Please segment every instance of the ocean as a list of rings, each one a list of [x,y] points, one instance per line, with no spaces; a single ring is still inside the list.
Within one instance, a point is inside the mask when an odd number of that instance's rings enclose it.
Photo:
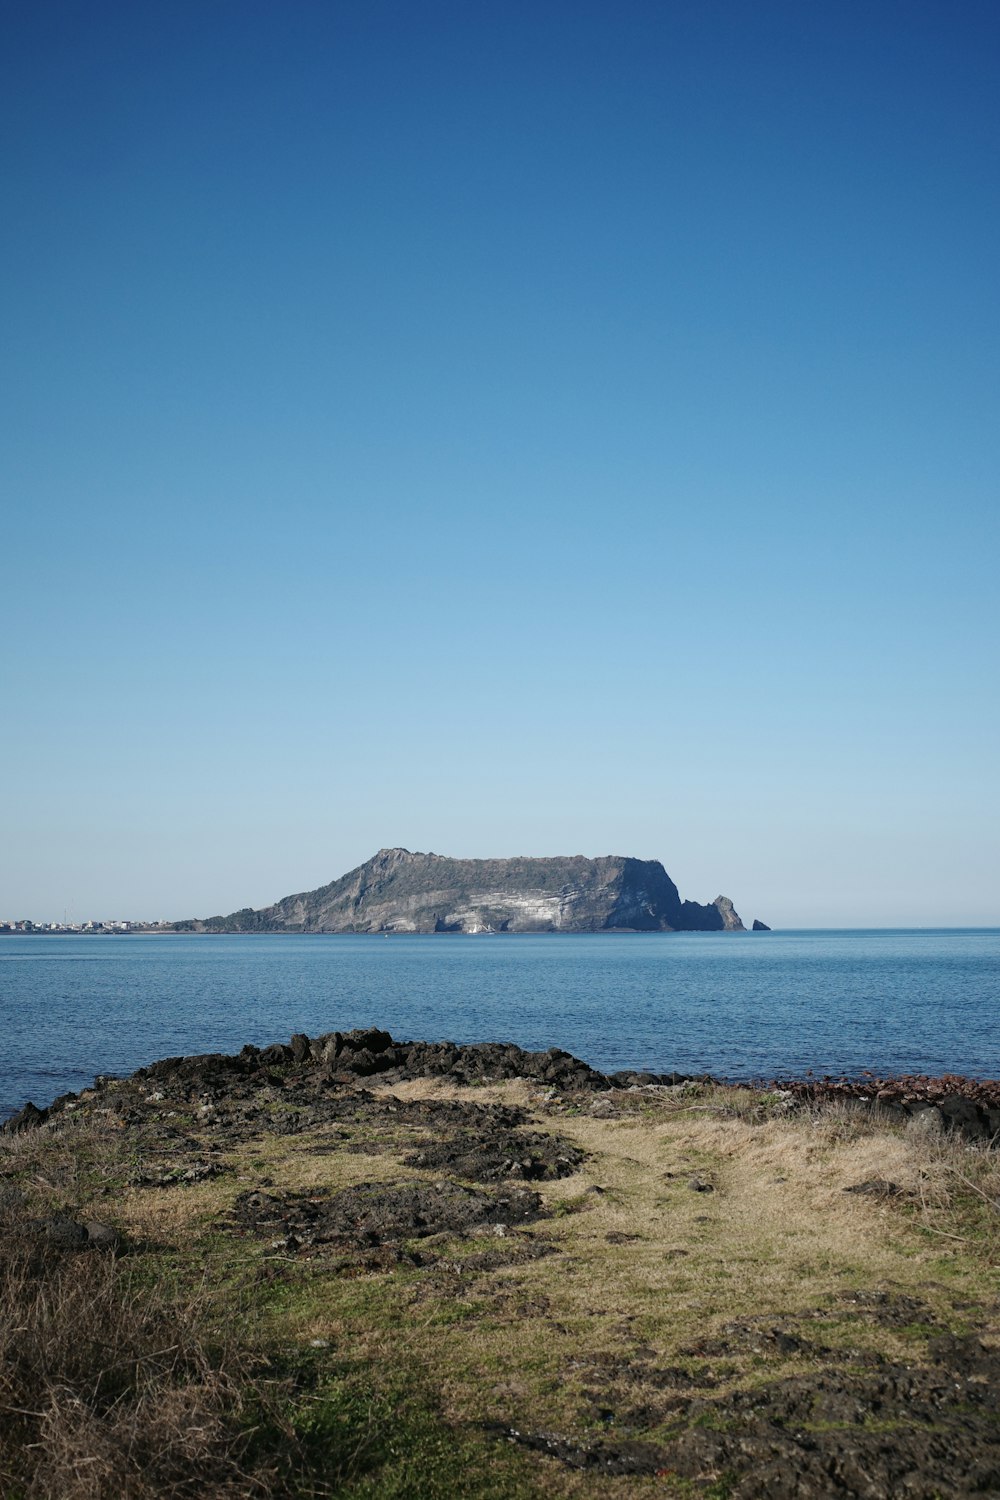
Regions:
[[[532,1049],[561,1047],[603,1070],[630,1068],[701,1073],[737,1080],[831,1074],[952,1072],[981,1077],[1000,1077],[1000,929],[799,931],[765,933],[419,936],[0,936],[0,1119],[31,1098],[37,1105],[88,1085],[97,1073],[123,1074],[165,1055],[238,1050],[242,1045],[377,1024],[399,1039],[504,1040]]]

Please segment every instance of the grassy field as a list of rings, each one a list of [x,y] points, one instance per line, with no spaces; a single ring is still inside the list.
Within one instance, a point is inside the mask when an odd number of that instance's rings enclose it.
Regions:
[[[522,1081],[463,1088],[419,1080],[373,1090],[380,1110],[336,1123],[212,1140],[212,1108],[158,1097],[155,1126],[138,1128],[98,1094],[58,1120],[0,1142],[0,1492],[9,1500],[174,1496],[516,1497],[563,1496],[926,1495],[1000,1493],[1000,1438],[996,1418],[1000,1169],[995,1153],[888,1127],[850,1108],[793,1109],[779,1096],[699,1085],[560,1098]],[[484,1105],[518,1106],[531,1125],[586,1153],[573,1174],[529,1183],[542,1202],[534,1220],[346,1244],[342,1236],[303,1241],[285,1230],[283,1203],[312,1213],[351,1187],[428,1182],[427,1169],[404,1162],[438,1127],[420,1122],[419,1108],[455,1103],[466,1126]],[[117,1246],[63,1243],[90,1221],[121,1234]],[[239,1205],[256,1190],[277,1217],[263,1232]]]

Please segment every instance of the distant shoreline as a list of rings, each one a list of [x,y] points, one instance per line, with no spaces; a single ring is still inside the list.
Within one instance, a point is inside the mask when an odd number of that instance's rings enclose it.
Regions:
[[[367,932],[322,931],[300,932],[276,929],[265,931],[193,931],[174,928],[136,927],[127,931],[48,929],[19,930],[0,928],[0,938],[112,938],[159,937],[206,938],[236,937],[249,939],[290,938],[482,938],[493,937],[507,939],[534,938],[597,938],[605,936],[632,936],[646,938],[669,938],[686,936],[714,938],[806,935],[810,933],[835,934],[880,934],[991,933],[1000,932],[1000,924],[983,924],[966,925],[874,926],[784,926],[768,928],[766,932],[719,930],[654,930],[635,928],[612,928],[578,931],[532,931],[480,933],[460,932],[375,931]]]
[[[490,932],[450,931],[433,932],[400,930],[396,931],[383,930],[347,932],[341,930],[293,931],[281,929],[246,931],[236,929],[228,930],[196,931],[173,928],[149,928],[137,927],[126,931],[104,930],[36,929],[22,931],[6,929],[0,930],[0,937],[67,938],[125,938],[154,936],[196,938],[240,937],[247,938],[303,937],[372,938],[504,938],[634,936],[642,937],[709,936],[759,936],[761,931],[721,929],[711,931],[691,929],[680,930],[629,928],[625,927],[575,931],[537,930]]]

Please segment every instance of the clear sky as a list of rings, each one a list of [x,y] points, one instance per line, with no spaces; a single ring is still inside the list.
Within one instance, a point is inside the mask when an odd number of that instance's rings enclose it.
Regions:
[[[7,1],[0,8],[2,523],[0,527],[0,918],[181,917],[261,904],[332,879],[387,844],[465,856],[611,852],[661,858],[687,898],[731,894],[742,916],[787,925],[1000,924],[997,581],[1000,333],[1000,10],[994,0],[625,0],[155,0]]]

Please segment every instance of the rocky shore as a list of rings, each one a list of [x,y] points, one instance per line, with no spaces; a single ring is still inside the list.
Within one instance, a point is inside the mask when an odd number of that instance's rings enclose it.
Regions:
[[[332,1481],[310,1471],[244,1489],[259,1494],[631,1495],[936,1497],[1000,1493],[998,1241],[1000,1083],[947,1077],[776,1082],[748,1090],[675,1074],[601,1073],[563,1051],[399,1040],[374,1027],[219,1055],[170,1058],[40,1108],[29,1104],[1,1128],[0,1205],[7,1251],[60,1268],[98,1255],[153,1276],[240,1278],[267,1313],[253,1345],[274,1375],[307,1352],[307,1395],[290,1379],[288,1400],[315,1412],[364,1380],[372,1404],[409,1412],[417,1389],[434,1438],[464,1453],[460,1470],[403,1485],[390,1436],[360,1446]],[[62,1478],[11,1479],[0,1437],[0,1477],[13,1495],[80,1494]],[[188,1494],[120,1480],[99,1494]],[[287,1418],[285,1443],[300,1451],[302,1415]],[[0,1378],[0,1401],[16,1407],[14,1386]]]
[[[189,1087],[233,1093],[239,1081],[274,1083],[278,1075],[289,1089],[377,1078],[384,1083],[431,1079],[461,1085],[524,1079],[568,1093],[637,1088],[681,1088],[689,1084],[725,1085],[713,1076],[626,1069],[606,1075],[561,1049],[531,1052],[509,1043],[456,1044],[451,1042],[398,1041],[379,1027],[316,1036],[294,1035],[289,1044],[275,1043],[261,1049],[248,1044],[240,1053],[168,1058],[136,1071],[132,1080],[179,1080]],[[898,1075],[886,1078],[867,1073],[858,1078],[771,1080],[758,1086],[794,1104],[819,1106],[836,1102],[870,1112],[885,1122],[911,1124],[928,1133],[956,1132],[968,1140],[993,1144],[1000,1135],[1000,1082],[956,1076]],[[31,1102],[0,1127],[0,1133],[12,1133],[39,1124],[79,1102],[80,1095],[66,1094],[42,1109]],[[96,1088],[112,1091],[119,1080],[101,1078]]]

